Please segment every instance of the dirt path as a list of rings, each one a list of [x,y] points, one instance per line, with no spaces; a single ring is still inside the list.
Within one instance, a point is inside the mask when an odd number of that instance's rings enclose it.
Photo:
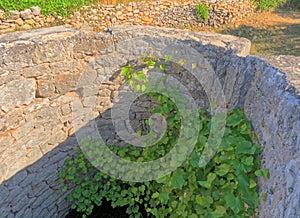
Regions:
[[[250,39],[252,43],[251,52],[253,54],[276,55],[293,55],[300,56],[300,11],[293,11],[280,9],[273,12],[265,12],[260,14],[256,14],[241,21],[227,25],[222,26],[221,28],[215,29],[211,28],[207,30],[225,34],[229,34],[244,37]]]

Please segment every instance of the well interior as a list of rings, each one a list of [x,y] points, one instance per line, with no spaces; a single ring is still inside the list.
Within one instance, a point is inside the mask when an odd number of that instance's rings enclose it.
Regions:
[[[66,193],[62,194],[57,181],[59,169],[67,157],[74,154],[73,146],[78,145],[75,134],[95,118],[102,120],[99,128],[105,135],[109,135],[108,140],[116,140],[116,135],[109,120],[110,109],[113,105],[112,99],[122,82],[121,80],[110,80],[114,72],[129,61],[135,59],[156,44],[165,45],[180,43],[199,53],[208,67],[214,71],[222,87],[228,109],[239,107],[244,109],[246,116],[252,121],[254,129],[264,149],[261,158],[263,166],[270,169],[270,179],[260,181],[260,191],[267,193],[266,201],[260,201],[259,217],[300,217],[300,105],[296,87],[291,84],[299,74],[299,58],[291,57],[289,59],[294,71],[292,75],[270,66],[265,58],[249,56],[250,41],[241,38],[202,32],[197,33],[185,30],[165,29],[151,27],[123,26],[110,28],[110,31],[98,33],[81,31],[62,27],[57,27],[0,35],[0,155],[0,213],[8,217],[63,217],[68,213],[69,205],[66,201]],[[142,118],[142,114],[137,111],[132,116]],[[199,104],[205,106],[208,102],[199,100]]]

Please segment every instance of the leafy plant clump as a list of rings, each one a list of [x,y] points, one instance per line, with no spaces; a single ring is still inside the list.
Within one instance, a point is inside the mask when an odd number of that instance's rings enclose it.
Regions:
[[[198,18],[202,18],[206,23],[208,20],[208,14],[209,16],[208,8],[207,6],[202,4],[199,4],[195,6],[195,11],[197,19]]]
[[[281,5],[286,2],[288,1],[286,0],[253,0],[254,2],[258,4],[258,9],[262,11],[271,9]]]
[[[161,178],[146,182],[131,182],[118,180],[109,176],[98,170],[88,161],[82,152],[78,152],[76,156],[65,161],[65,165],[60,172],[60,182],[65,184],[63,191],[67,191],[70,184],[76,186],[68,196],[68,200],[73,203],[71,208],[83,213],[83,217],[89,216],[95,205],[100,206],[104,200],[110,202],[113,208],[127,206],[126,213],[133,217],[141,217],[141,209],[147,212],[149,216],[161,218],[166,217],[190,217],[194,218],[203,217],[219,218],[224,217],[254,217],[259,203],[259,197],[257,191],[257,178],[261,176],[267,179],[268,175],[268,169],[260,169],[260,162],[258,158],[261,148],[251,128],[250,122],[245,118],[242,110],[236,108],[227,117],[224,137],[214,156],[205,167],[198,167],[202,151],[207,144],[211,125],[211,116],[204,110],[198,110],[201,126],[194,149],[181,166],[171,173]],[[138,162],[144,162],[157,159],[165,155],[175,146],[180,130],[181,120],[176,106],[172,100],[159,94],[149,93],[158,105],[150,111],[154,113],[160,113],[166,118],[167,128],[164,135],[157,144],[141,149],[131,145],[123,147],[109,146],[114,153],[121,158]],[[134,66],[127,66],[122,69],[121,74],[136,91],[142,90],[146,92],[148,86],[142,86],[148,80],[143,71],[136,71]],[[144,59],[147,67],[158,67],[162,70],[166,69],[164,64],[156,59]]]
[[[29,0],[20,1],[18,0],[1,0],[0,3],[0,9],[2,8],[5,12],[9,13],[10,10],[23,10],[31,8],[33,6],[39,6],[41,9],[41,13],[46,16],[48,15],[59,16],[57,15],[64,16],[64,17],[72,13],[73,12],[80,10],[82,6],[88,6],[94,3],[97,3],[97,1],[93,0],[92,1],[88,0],[52,0],[48,1],[42,0],[33,0],[35,1]]]

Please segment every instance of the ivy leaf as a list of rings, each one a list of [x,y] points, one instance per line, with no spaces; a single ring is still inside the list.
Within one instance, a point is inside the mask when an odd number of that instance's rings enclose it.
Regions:
[[[145,62],[148,67],[150,66],[154,66],[155,64],[155,62],[151,60],[146,60],[146,62]]]
[[[145,193],[144,192],[146,188],[145,185],[142,185],[138,187],[138,188],[141,193]]]
[[[244,139],[242,139],[237,145],[235,152],[237,154],[254,154],[256,149],[252,144],[251,142],[247,141]]]
[[[133,75],[135,79],[139,81],[143,81],[145,77],[144,73],[142,71],[138,71],[140,72],[137,72]]]
[[[247,157],[241,159],[243,163],[247,166],[253,166],[254,162],[254,158],[251,156]]]
[[[140,91],[141,87],[140,85],[136,85],[134,88],[134,92],[136,92]]]
[[[121,76],[125,76],[128,77],[129,76],[131,72],[131,68],[128,66],[123,67],[121,69],[121,73],[120,74]]]
[[[231,168],[232,167],[228,164],[224,164],[226,163],[222,164],[216,168],[216,171],[215,171],[217,175],[222,176],[223,176],[229,172],[230,172]]]
[[[162,71],[165,70],[165,65],[161,64],[160,63],[159,67]]]
[[[171,180],[171,183],[174,188],[182,189],[183,185],[185,181],[183,176],[184,174],[184,172],[181,168],[179,171],[178,169]]]
[[[239,110],[234,110],[233,113],[228,116],[226,121],[226,125],[229,126],[234,127],[238,125],[245,120],[244,116],[243,111]]]
[[[151,210],[151,214],[155,216],[156,218],[158,214],[158,209],[156,208],[155,208]]]
[[[255,191],[257,190],[244,189],[240,191],[242,191],[242,199],[249,207],[253,208],[257,206],[258,206],[259,202],[259,197],[257,192]]]
[[[245,189],[249,188],[250,184],[249,178],[248,178],[244,172],[240,171],[239,171],[237,175],[238,185],[240,187],[243,189]]]
[[[142,92],[145,92],[146,90],[146,86],[143,84],[141,87]]]
[[[160,200],[162,204],[167,204],[169,200],[169,194],[167,193],[160,193],[159,196],[159,200]]]
[[[256,181],[252,180],[250,180],[250,184],[249,187],[250,189],[256,187],[257,185]]]
[[[196,196],[196,203],[204,207],[208,207],[214,202],[212,197],[210,196]]]
[[[231,192],[227,192],[229,193],[226,193],[225,197],[226,205],[230,208],[231,208],[234,213],[237,214],[238,214],[240,210],[241,212],[242,206],[242,204],[240,199],[238,198],[240,197],[235,197],[233,193]]]
[[[269,174],[269,170],[267,169],[262,169],[255,171],[255,175],[258,177],[268,178]]]
[[[204,187],[208,189],[211,188],[212,183],[216,177],[216,174],[212,173],[209,173],[207,177],[207,180],[205,181],[198,181],[199,184]]]
[[[156,192],[152,194],[152,198],[154,199],[159,197],[159,193],[157,192]]]
[[[226,213],[226,208],[222,206],[216,206],[216,208],[211,214],[213,218],[218,218],[223,217]]]

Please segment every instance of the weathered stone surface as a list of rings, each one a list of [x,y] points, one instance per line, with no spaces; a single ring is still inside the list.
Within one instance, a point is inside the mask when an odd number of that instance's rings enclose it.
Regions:
[[[63,73],[65,74],[60,74],[56,75],[54,79],[55,83],[54,83],[56,90],[57,93],[62,94],[66,93],[67,92],[74,91],[76,88],[78,81],[80,75],[78,74],[69,74]]]
[[[37,96],[35,97],[51,97],[55,95],[55,87],[53,81],[45,80],[38,80],[37,83],[37,94],[36,92]]]
[[[18,107],[22,105],[27,105],[31,103],[34,100],[35,96],[36,84],[34,79],[23,79],[16,81],[12,81],[0,87],[0,107],[3,111],[7,112],[12,109]]]
[[[37,66],[25,68],[23,69],[22,74],[24,77],[31,78],[31,77],[38,78],[36,77],[43,79],[51,79],[51,76],[50,71],[51,73],[49,66],[45,65],[35,65]]]
[[[30,9],[26,9],[26,10],[20,12],[20,14],[21,18],[25,20],[29,20],[29,19],[33,18],[33,14],[31,10]]]
[[[18,71],[8,72],[10,71],[4,71],[4,70],[0,72],[0,86],[11,81],[15,80],[19,80],[20,78],[21,73]]]
[[[41,11],[41,8],[37,6],[32,6],[31,8],[32,14],[36,16],[39,15],[40,15]]]

